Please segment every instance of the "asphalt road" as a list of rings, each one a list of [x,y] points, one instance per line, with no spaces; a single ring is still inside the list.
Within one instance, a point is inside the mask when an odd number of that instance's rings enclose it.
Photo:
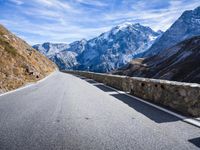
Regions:
[[[57,72],[44,81],[29,87],[0,97],[0,149],[39,150],[74,149],[81,149],[85,150],[94,149],[113,149],[158,150],[163,149],[186,150],[200,149],[200,129],[192,125],[188,124],[173,116],[127,96],[119,93],[113,90],[91,80],[78,78],[72,75]]]

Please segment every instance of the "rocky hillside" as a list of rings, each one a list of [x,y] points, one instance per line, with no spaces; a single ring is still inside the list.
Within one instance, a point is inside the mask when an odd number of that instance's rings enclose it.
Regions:
[[[29,82],[33,82],[39,80],[43,78],[53,71],[55,70],[56,66],[49,60],[30,46],[24,41],[17,37],[13,34],[11,33],[1,25],[0,26],[0,58],[1,56],[0,63],[0,93],[14,89],[19,87]]]
[[[185,11],[175,22],[156,42],[152,45],[150,49],[141,55],[142,56],[151,56],[156,54],[164,50],[173,46],[184,40],[191,38],[191,37],[200,35],[200,7],[197,7],[197,8],[193,10]]]
[[[161,36],[162,32],[154,32],[151,28],[137,24],[125,23],[112,28],[110,31],[103,33],[99,36],[88,41],[84,40],[74,42],[68,45],[60,44],[60,49],[57,44],[51,44],[51,43],[32,46],[39,51],[44,54],[52,60],[58,65],[60,69],[72,69],[87,70],[99,72],[107,72],[120,67],[124,65],[129,62],[139,54],[139,53],[144,52],[152,45],[157,38]],[[54,54],[51,52],[54,51]]]
[[[136,59],[122,68],[117,71],[114,72],[114,74],[142,77],[153,78],[172,80],[178,81],[189,82],[200,83],[200,36],[197,36],[190,39],[184,41],[168,49],[166,49],[158,54],[149,58],[143,59]]]

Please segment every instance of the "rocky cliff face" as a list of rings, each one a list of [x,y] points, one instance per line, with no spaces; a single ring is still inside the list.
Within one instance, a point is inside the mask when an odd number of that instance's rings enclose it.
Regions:
[[[188,39],[194,36],[196,36],[200,35],[200,7],[197,7],[196,9],[188,11],[185,11],[175,23],[154,43],[149,50],[142,54],[141,56],[151,56],[156,54],[164,50],[173,46],[186,39]]]
[[[68,45],[60,46],[63,48],[58,48],[58,44],[54,44],[48,43],[48,46],[45,44],[33,46],[35,48],[39,51],[47,56],[52,60],[58,65],[60,69],[72,69],[87,70],[99,72],[107,72],[120,67],[124,65],[130,61],[134,58],[140,53],[146,51],[163,32],[154,32],[151,28],[137,24],[125,23],[112,28],[110,31],[103,33],[99,36],[88,41],[84,40],[74,42]],[[49,51],[53,51],[56,52],[52,55],[49,55]]]
[[[200,83],[200,36],[197,36],[190,39],[184,41],[168,49],[166,49],[157,55],[144,59],[136,59],[127,65],[115,72],[114,73],[114,74],[118,74],[132,76],[143,77],[161,79],[173,80],[178,81],[189,82]]]
[[[13,34],[11,33],[1,25],[0,26],[0,58],[1,56],[0,63],[0,92],[3,92],[17,88],[29,82],[37,81],[38,80],[46,76],[50,73],[55,70],[56,66],[49,60],[30,46],[24,41],[17,37]]]

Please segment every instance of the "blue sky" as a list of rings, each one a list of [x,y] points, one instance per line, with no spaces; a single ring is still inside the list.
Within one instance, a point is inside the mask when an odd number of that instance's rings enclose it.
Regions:
[[[30,44],[42,43],[47,41],[52,42],[60,42],[69,43],[73,41],[83,39],[81,38],[89,39],[99,35],[103,32],[107,31],[114,26],[126,22],[138,23],[149,26],[156,31],[160,29],[164,31],[180,16],[183,11],[193,9],[200,5],[200,0],[0,0],[0,23],[7,27],[10,30],[25,40]]]

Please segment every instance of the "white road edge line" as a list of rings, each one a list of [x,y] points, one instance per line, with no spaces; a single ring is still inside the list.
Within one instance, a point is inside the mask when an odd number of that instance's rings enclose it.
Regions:
[[[149,105],[158,109],[174,116],[181,119],[182,121],[190,124],[200,128],[200,121],[198,121],[198,118],[192,119],[194,118],[188,118],[184,116],[174,112],[167,109],[154,104],[149,102],[142,99],[129,94],[129,93],[115,89],[115,88],[109,86],[102,83],[99,84],[105,85],[104,86],[116,91],[117,92],[121,94],[124,94],[135,99],[137,99],[137,100]],[[96,80],[90,79],[98,83],[100,82],[95,81]]]
[[[57,72],[59,71],[57,70],[55,70],[55,71],[49,74],[49,75],[38,81],[34,82],[27,83],[27,85],[25,85],[16,89],[10,91],[0,94],[0,97],[3,96],[16,92],[22,90],[26,88],[28,88],[35,85],[44,81],[53,75]]]

